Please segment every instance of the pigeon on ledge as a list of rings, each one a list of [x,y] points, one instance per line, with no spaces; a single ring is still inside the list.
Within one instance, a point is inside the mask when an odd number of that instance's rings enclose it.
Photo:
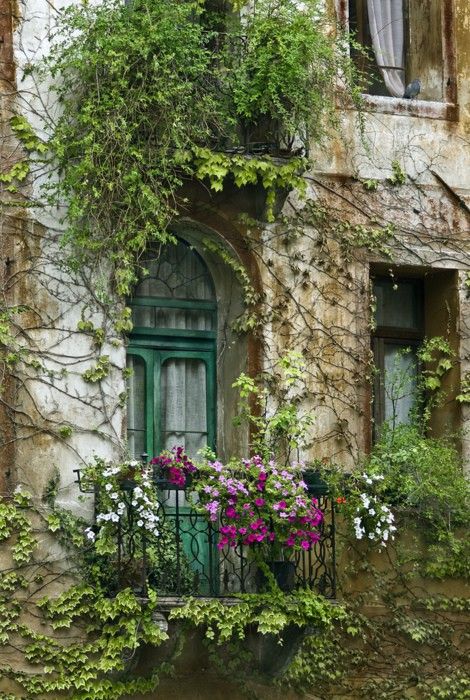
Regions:
[[[419,79],[414,79],[411,83],[407,85],[404,93],[403,98],[410,99],[417,97],[421,90],[421,83]]]

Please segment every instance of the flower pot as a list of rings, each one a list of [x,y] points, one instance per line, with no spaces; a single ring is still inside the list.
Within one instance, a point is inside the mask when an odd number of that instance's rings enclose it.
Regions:
[[[274,561],[266,563],[269,569],[273,575],[277,585],[282,592],[289,592],[295,589],[296,569],[296,564],[291,561]],[[269,588],[269,582],[268,578],[262,569],[258,569],[256,576],[256,583],[259,591],[265,590]]]

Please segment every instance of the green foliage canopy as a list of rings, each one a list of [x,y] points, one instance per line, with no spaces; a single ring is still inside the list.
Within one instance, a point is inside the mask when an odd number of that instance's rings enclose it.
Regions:
[[[308,0],[301,9],[293,0],[256,2],[256,11],[248,6],[240,14],[214,10],[213,4],[194,0],[135,0],[126,6],[119,0],[106,0],[98,6],[86,3],[65,9],[53,34],[51,51],[41,70],[45,80],[51,77],[60,107],[50,143],[54,175],[45,190],[51,203],[68,203],[67,230],[64,240],[72,249],[71,261],[76,269],[88,263],[109,262],[114,270],[114,285],[119,294],[128,294],[138,274],[138,258],[152,243],[163,244],[173,241],[168,226],[185,203],[181,187],[192,176],[206,181],[216,191],[229,181],[240,187],[257,181],[268,190],[268,206],[272,207],[274,187],[297,187],[299,162],[289,169],[266,155],[260,158],[229,156],[243,139],[243,130],[261,130],[265,142],[274,128],[278,145],[292,145],[294,136],[319,141],[335,123],[335,100],[340,89],[357,100],[356,75],[349,58],[344,34],[330,32],[318,0]],[[219,150],[223,163],[213,156]]]

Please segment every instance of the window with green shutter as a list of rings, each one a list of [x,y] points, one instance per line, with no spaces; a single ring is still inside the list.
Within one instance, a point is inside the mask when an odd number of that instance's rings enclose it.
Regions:
[[[198,450],[207,445],[215,449],[216,427],[216,387],[215,374],[217,306],[213,282],[206,265],[198,253],[181,240],[176,246],[168,246],[159,257],[146,263],[149,273],[136,289],[131,304],[134,327],[129,339],[128,366],[132,371],[129,381],[128,404],[128,441],[131,454],[138,458],[144,451],[153,456],[163,450],[182,445],[190,456],[195,457]]]

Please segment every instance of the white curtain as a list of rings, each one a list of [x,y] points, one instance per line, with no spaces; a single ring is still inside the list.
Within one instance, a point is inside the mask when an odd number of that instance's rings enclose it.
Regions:
[[[181,358],[168,360],[162,365],[161,374],[161,384],[163,449],[170,449],[174,446],[184,446],[185,450],[190,457],[196,458],[198,450],[207,445],[206,396],[206,366],[202,360]]]
[[[368,0],[367,4],[370,29],[373,47],[377,63],[384,79],[385,85],[391,96],[402,98],[405,90],[404,54],[404,25],[403,0]]]
[[[207,445],[207,429],[206,366],[202,360],[181,358],[168,359],[161,367],[162,447],[169,450],[175,446],[183,446],[189,457],[196,459],[198,451]],[[174,491],[167,491],[166,500],[168,506],[175,507],[177,498],[181,507],[187,505],[186,495],[182,493],[178,494]]]

